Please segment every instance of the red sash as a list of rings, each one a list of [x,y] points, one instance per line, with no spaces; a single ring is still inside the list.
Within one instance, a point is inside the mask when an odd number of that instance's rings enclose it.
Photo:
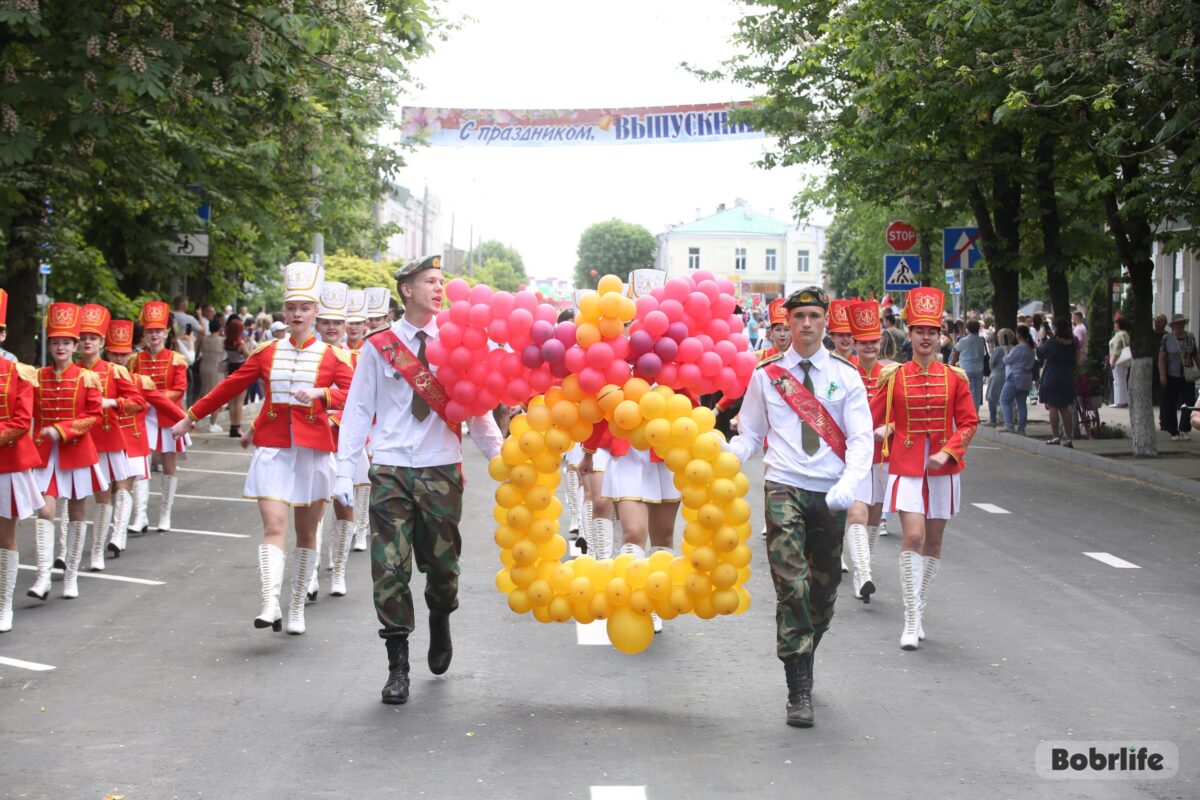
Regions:
[[[823,405],[791,372],[772,362],[763,367],[772,385],[776,387],[786,404],[795,411],[803,422],[811,426],[838,457],[845,462],[846,450],[846,436]]]
[[[447,405],[450,399],[445,389],[435,376],[400,340],[394,331],[389,329],[372,335],[366,340],[376,347],[382,356],[410,385],[415,393],[421,396],[455,434],[461,439],[461,425],[453,422],[447,417]]]

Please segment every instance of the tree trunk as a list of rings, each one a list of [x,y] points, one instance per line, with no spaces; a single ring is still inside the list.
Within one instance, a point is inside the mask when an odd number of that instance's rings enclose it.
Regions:
[[[1157,379],[1156,358],[1137,355],[1130,363],[1129,380],[1129,419],[1133,446],[1132,455],[1144,457],[1154,457],[1158,456],[1157,445],[1157,427],[1151,395],[1151,382]]]
[[[1067,259],[1061,248],[1061,219],[1058,208],[1054,173],[1055,163],[1055,137],[1051,134],[1044,134],[1039,141],[1036,150],[1036,182],[1039,216],[1043,241],[1043,249],[1048,291],[1051,305],[1055,315],[1066,314],[1070,306],[1069,288],[1067,270]]]

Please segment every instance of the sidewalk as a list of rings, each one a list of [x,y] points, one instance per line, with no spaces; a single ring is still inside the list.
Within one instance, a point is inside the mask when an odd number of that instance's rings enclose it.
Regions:
[[[1073,449],[1043,443],[1051,436],[1047,409],[1043,404],[1029,405],[1026,436],[999,432],[999,428],[987,427],[988,411],[986,403],[980,412],[980,427],[976,439],[1009,446],[1127,478],[1145,481],[1154,485],[1200,498],[1200,431],[1194,431],[1192,441],[1171,441],[1167,433],[1157,430],[1158,458],[1136,458],[1131,455],[1132,443],[1129,437],[1129,417],[1127,408],[1102,407],[1099,411],[1101,422],[1124,430],[1126,439],[1075,439]],[[1154,409],[1156,428],[1158,410]]]

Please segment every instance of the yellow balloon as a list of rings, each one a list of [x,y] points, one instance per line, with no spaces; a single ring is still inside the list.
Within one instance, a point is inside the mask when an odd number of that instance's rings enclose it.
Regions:
[[[675,446],[671,446],[662,457],[670,470],[674,472],[682,471],[692,459],[691,451],[687,447]]]
[[[592,436],[593,430],[593,422],[603,418],[603,412],[596,406],[596,410],[599,414],[596,420],[581,419],[574,424],[569,431],[570,438],[575,442],[584,442]],[[595,404],[594,399],[591,403]],[[581,409],[584,407],[581,403]]]
[[[581,399],[578,406],[580,418],[590,423],[595,423],[604,418],[604,410],[600,406],[595,397],[589,395]]]
[[[553,410],[554,405],[564,399],[561,386],[552,386],[546,390],[542,396],[543,401],[547,408]]]
[[[696,438],[698,433],[698,429],[694,421],[689,417],[685,417],[681,416],[673,421],[671,427],[671,440],[673,444],[686,448],[691,447]]]
[[[628,603],[629,598],[631,591],[628,584],[623,577],[614,577],[608,583],[605,589],[605,595],[611,607],[622,606]]]
[[[595,621],[596,617],[592,613],[587,603],[578,603],[572,602],[572,613],[575,619],[580,623],[585,625]]]
[[[520,413],[510,419],[509,426],[509,432],[510,436],[516,437],[530,429],[529,423],[525,413]]]
[[[697,522],[690,522],[685,525],[683,532],[683,538],[686,543],[694,547],[708,544],[712,537],[712,531]]]
[[[716,591],[712,596],[712,604],[716,613],[723,615],[733,614],[737,610],[739,603],[739,597],[737,591],[731,588],[726,588]]]
[[[707,461],[700,459],[692,459],[686,466],[684,473],[689,482],[697,486],[707,486],[713,482],[714,471],[712,465]]]
[[[645,437],[644,425],[641,425],[631,431],[628,436],[628,440],[633,448],[640,450],[648,450],[650,446]]]
[[[507,482],[499,485],[496,489],[494,493],[496,504],[505,508],[511,508],[517,505],[522,501],[523,493],[521,489]]]
[[[674,557],[673,553],[668,550],[657,550],[651,554],[647,561],[652,572],[662,571],[666,571],[669,567]]]
[[[592,568],[589,576],[594,588],[597,592],[602,593],[613,575],[613,561],[606,559],[601,561],[597,561]]]
[[[544,451],[533,457],[532,462],[534,466],[539,472],[548,474],[557,471],[561,460],[561,456],[549,451],[543,450]]]
[[[692,409],[692,418],[697,424],[698,428],[701,433],[710,431],[715,428],[716,420],[716,416],[712,410],[704,406],[700,406]]]
[[[691,402],[686,396],[679,394],[672,394],[667,399],[666,412],[666,416],[672,420],[674,420],[684,417],[690,419],[692,408]]]
[[[507,568],[511,568],[515,566],[515,562],[512,556],[511,550],[501,550],[499,553],[501,563]]]
[[[699,546],[690,554],[689,561],[696,570],[702,572],[708,572],[716,566],[718,558],[716,553],[711,547],[705,546]]]
[[[527,591],[523,589],[518,588],[511,591],[508,595],[508,604],[511,610],[518,614],[522,614],[526,613],[531,609],[532,605],[529,599]]]
[[[510,436],[503,444],[501,450],[501,457],[505,464],[511,467],[529,461],[528,457],[522,451],[520,447],[519,442],[516,438]]]
[[[494,480],[498,482],[508,480],[511,472],[510,467],[504,461],[502,457],[498,455],[492,458],[489,462],[489,476]]]
[[[564,430],[568,429],[578,420],[579,416],[578,408],[576,403],[563,398],[551,406],[551,415],[554,425],[559,428]]]
[[[731,564],[725,562],[716,564],[711,569],[711,579],[714,586],[718,589],[725,589],[734,585],[737,581],[739,576],[737,568]]]
[[[526,532],[528,539],[540,545],[550,540],[557,532],[557,526],[554,520],[544,519],[534,519]]]
[[[616,424],[630,431],[642,423],[642,415],[638,403],[632,400],[626,399],[617,405],[613,412],[613,419]]]
[[[668,621],[677,617],[679,612],[672,606],[669,600],[654,600],[654,609],[663,621]]]
[[[687,559],[682,557],[674,557],[668,568],[669,575],[674,586],[682,586],[687,576],[694,571]]]
[[[652,621],[649,616],[637,613],[627,607],[622,607],[615,610],[608,620],[607,629],[609,639],[619,651],[629,654],[634,654],[644,651],[652,642],[654,637]]]
[[[536,518],[548,519],[556,521],[562,516],[562,502],[556,497],[552,495],[551,496],[548,506],[543,510],[536,512]]]
[[[501,569],[496,573],[495,580],[495,584],[498,590],[506,595],[511,593],[517,587],[512,580],[507,569]]]
[[[537,480],[538,474],[536,469],[531,464],[525,463],[521,463],[511,468],[510,482],[523,491],[534,485]]]
[[[695,457],[709,461],[714,461],[722,454],[722,438],[716,431],[710,431],[696,436],[691,444],[691,450]]]
[[[601,297],[606,294],[614,292],[620,294],[622,290],[623,286],[621,278],[614,274],[606,274],[599,279],[596,291]]]
[[[579,317],[586,321],[593,321],[599,318],[601,300],[600,296],[595,293],[589,292],[581,295],[578,302],[579,308]]]
[[[712,503],[705,503],[698,511],[697,517],[699,522],[706,527],[716,530],[726,522],[726,513],[718,506]]]
[[[528,529],[533,520],[533,514],[528,508],[522,505],[519,505],[508,509],[505,520],[509,526],[518,531],[524,531]]]
[[[639,408],[644,419],[651,420],[659,418],[664,416],[666,409],[666,399],[660,394],[653,392],[647,392],[642,395],[638,401]]]
[[[738,531],[733,527],[727,525],[719,528],[715,534],[713,534],[711,544],[718,552],[727,553],[733,550],[740,543],[740,537]]]
[[[694,572],[685,578],[684,587],[688,594],[694,598],[703,595],[710,595],[712,588],[712,583],[710,578],[706,574]]]
[[[743,588],[739,587],[735,589],[739,598],[739,604],[734,613],[737,614],[742,614],[750,608],[751,604],[751,597],[748,591]]]
[[[601,297],[600,306],[600,312],[603,317],[619,318],[622,308],[622,295],[613,293],[615,294],[607,294]]]
[[[569,594],[573,602],[580,604],[588,604],[595,593],[595,589],[591,581],[585,577],[575,577],[571,582],[569,588]]]
[[[665,571],[654,571],[647,577],[645,589],[652,599],[659,601],[664,601],[669,597],[672,586],[669,574]]]
[[[717,477],[730,478],[734,478],[740,471],[740,463],[737,457],[733,453],[727,452],[721,452],[713,461],[714,470]]]
[[[550,584],[556,594],[566,595],[574,578],[574,571],[568,564],[558,564],[551,573]],[[736,580],[736,569],[734,569],[734,577]]]
[[[711,594],[704,594],[693,598],[693,612],[700,618],[706,620],[714,618],[717,614]],[[535,617],[537,610],[535,606]]]
[[[644,430],[645,437],[648,443],[655,447],[664,447],[669,444],[671,436],[671,425],[670,421],[661,417],[650,419],[646,422]],[[647,397],[662,397],[654,393],[648,393],[643,396],[643,400]]]
[[[610,611],[605,592],[596,592],[592,597],[589,603],[589,610],[594,618],[602,620],[608,618]]]
[[[494,536],[495,543],[503,550],[511,549],[522,538],[520,534],[506,525],[499,525],[496,530]]]
[[[530,584],[527,591],[530,599],[534,607],[543,606],[547,604],[553,596],[553,592],[548,581],[539,579]]]
[[[570,450],[574,443],[569,431],[569,427],[566,429],[555,427],[545,433],[545,444],[547,450],[560,457],[569,450]]]
[[[529,426],[534,432],[544,432],[550,429],[553,423],[550,411],[544,404],[530,407],[526,414]]]
[[[568,621],[572,616],[572,605],[566,596],[558,595],[552,598],[548,606],[548,612],[551,619],[556,622],[562,623]],[[736,609],[736,602],[734,606]]]
[[[582,555],[572,560],[570,565],[574,571],[575,577],[589,579],[596,562],[595,556],[590,555]]]
[[[745,543],[741,543],[728,554],[726,559],[735,566],[739,568],[748,566],[752,558],[752,552],[749,546]]]
[[[624,578],[632,590],[635,590],[643,588],[650,573],[649,561],[640,558],[627,566]]]
[[[736,498],[726,506],[725,515],[729,524],[735,525],[739,525],[746,522],[750,519],[751,511],[749,503],[745,500],[741,498]]]
[[[525,504],[533,511],[540,511],[549,507],[553,495],[547,487],[535,485],[526,492],[524,500]]]
[[[737,497],[737,489],[736,484],[732,480],[724,478],[716,478],[708,487],[708,495],[715,504],[723,506],[729,503]]]
[[[538,622],[545,623],[551,622],[548,609],[548,605],[544,605],[542,606],[533,606],[532,611],[533,616]]]
[[[514,583],[517,587],[526,588],[537,578],[537,570],[532,566],[514,566],[509,569],[509,574]]]
[[[537,472],[535,469],[537,475],[536,484],[550,489],[552,493],[560,483],[561,477],[560,472],[546,473]],[[549,433],[555,433],[554,430]]]
[[[617,406],[620,403],[625,399],[623,391],[618,387],[612,384],[606,384],[596,395],[596,400],[605,414],[611,414]]]
[[[678,614],[685,614],[690,612],[693,607],[692,599],[683,587],[676,586],[671,591],[668,601]]]
[[[648,382],[641,378],[634,377],[627,380],[622,387],[623,394],[626,399],[638,402],[651,388]]]
[[[602,333],[598,323],[590,322],[584,322],[576,326],[576,336],[577,342],[581,347],[586,348],[600,341],[602,337]]]
[[[539,547],[539,553],[542,559],[549,562],[555,562],[561,559],[567,553],[567,546],[565,540],[560,536],[553,536]]]
[[[527,456],[531,458],[541,453],[545,448],[545,439],[543,435],[537,431],[531,430],[521,435],[518,440],[521,451]]]
[[[636,305],[632,299],[622,296],[621,300],[622,304],[618,317],[624,322],[629,322],[633,320],[636,314]]]
[[[645,589],[636,589],[631,592],[629,602],[629,608],[639,614],[649,615],[653,610],[653,603],[649,595]]]
[[[571,374],[562,380],[561,388],[564,399],[574,404],[578,404],[586,394],[579,385],[578,376],[574,374]]]
[[[515,563],[520,566],[527,566],[532,564],[536,561],[539,554],[539,550],[538,545],[527,539],[522,539],[513,546],[512,550]]]
[[[743,473],[738,472],[732,479],[736,489],[736,497],[743,497],[750,491],[750,483],[748,477]]]

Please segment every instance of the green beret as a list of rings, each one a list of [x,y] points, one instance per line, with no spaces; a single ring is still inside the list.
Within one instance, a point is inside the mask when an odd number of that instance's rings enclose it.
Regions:
[[[829,304],[829,296],[821,287],[809,286],[796,291],[789,295],[784,304],[784,308],[789,311],[793,309],[805,306],[817,306],[827,311]]]
[[[422,271],[430,269],[441,269],[441,255],[430,255],[424,257],[410,260],[400,269],[394,274],[394,280],[401,281]]]

